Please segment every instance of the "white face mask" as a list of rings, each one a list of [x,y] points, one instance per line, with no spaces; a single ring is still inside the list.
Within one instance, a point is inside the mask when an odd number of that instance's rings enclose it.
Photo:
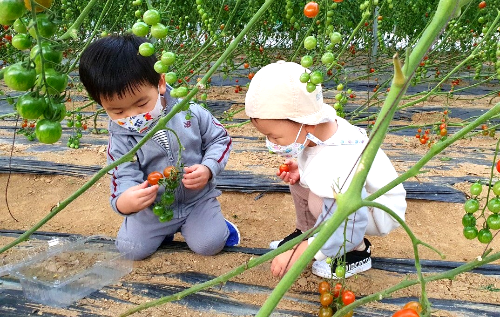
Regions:
[[[309,140],[312,141],[318,145],[322,145],[325,143],[310,133],[307,133],[305,141],[302,143],[297,143],[298,138],[301,132],[303,125],[301,126],[295,140],[292,144],[284,146],[279,145],[272,142],[266,137],[266,146],[271,153],[277,154],[285,158],[297,158],[300,153],[304,150],[306,142]]]
[[[128,131],[142,133],[147,130],[152,123],[159,117],[161,116],[163,108],[161,100],[162,99],[160,93],[158,93],[158,98],[156,102],[155,106],[151,111],[144,113],[132,116],[119,119],[111,120],[114,122],[124,128],[130,130]]]

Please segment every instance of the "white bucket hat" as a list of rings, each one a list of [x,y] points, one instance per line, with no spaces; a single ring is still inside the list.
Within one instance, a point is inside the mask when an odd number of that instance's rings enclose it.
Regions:
[[[277,61],[278,62],[267,65],[259,70],[254,76],[247,91],[245,101],[245,109],[246,113],[250,118],[265,119],[288,119],[302,124],[313,125],[334,120],[336,116],[335,110],[329,105],[323,103],[323,98],[321,86],[319,84],[311,94],[306,89],[306,84],[299,81],[300,74],[311,71],[294,62]]]

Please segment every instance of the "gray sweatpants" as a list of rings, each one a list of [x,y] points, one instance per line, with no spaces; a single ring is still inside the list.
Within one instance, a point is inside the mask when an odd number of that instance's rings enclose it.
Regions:
[[[156,215],[149,209],[125,217],[117,235],[116,244],[119,251],[123,253],[128,253],[128,258],[135,260],[140,260],[145,258],[154,253],[162,243],[166,236],[170,236],[180,231],[190,249],[194,252],[203,255],[212,255],[216,254],[222,250],[229,235],[229,231],[224,218],[221,212],[221,207],[216,197],[198,201],[187,217],[181,218],[175,218],[168,222],[161,223]]]

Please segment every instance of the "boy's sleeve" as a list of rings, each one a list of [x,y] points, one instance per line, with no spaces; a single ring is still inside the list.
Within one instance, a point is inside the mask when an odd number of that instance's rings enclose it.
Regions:
[[[397,173],[386,154],[380,149],[379,149],[367,177],[365,187],[368,196],[398,177]],[[383,210],[376,208],[370,208],[370,215],[366,232],[369,235],[383,236],[399,226],[398,222]],[[404,220],[407,205],[406,200],[406,191],[401,183],[383,195],[375,199],[374,201],[388,207]]]
[[[196,104],[192,104],[191,107],[196,107],[199,118],[200,132],[202,139],[202,150],[205,152],[201,163],[209,168],[212,173],[213,178],[214,177],[220,174],[226,165],[229,158],[229,155],[232,148],[232,142],[231,138],[221,123],[206,109]]]
[[[368,220],[368,210],[366,207],[362,207],[354,213],[349,216],[347,221],[342,221],[338,228],[315,255],[316,260],[321,261],[329,257],[337,257],[344,254],[344,239],[345,241],[345,252],[349,252],[358,246],[363,240]],[[323,198],[323,208],[322,212],[318,218],[315,227],[332,217],[332,216],[337,208],[337,204],[334,199],[328,198]],[[315,238],[316,235],[308,239],[308,244],[310,244]]]
[[[120,214],[126,216],[119,211],[116,206],[117,199],[124,191],[133,186],[140,184],[144,181],[144,174],[140,169],[139,162],[135,159],[132,161],[123,163],[113,169],[112,172],[110,188],[110,202],[113,209]],[[133,146],[127,142],[127,136],[110,134],[107,151],[107,161],[109,165],[120,158],[130,150]]]

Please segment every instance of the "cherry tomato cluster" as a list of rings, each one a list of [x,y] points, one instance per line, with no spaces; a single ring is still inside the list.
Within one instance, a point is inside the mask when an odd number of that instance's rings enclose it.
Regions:
[[[318,316],[323,317],[330,317],[338,310],[345,306],[349,305],[355,301],[355,296],[354,292],[346,289],[344,285],[340,283],[336,283],[332,288],[329,282],[323,281],[319,283],[318,289],[320,296],[320,302],[321,306],[319,310]],[[349,317],[353,315],[353,311],[351,310],[345,316]]]
[[[35,123],[28,123],[28,119],[24,119],[21,125],[21,128],[15,133],[23,135],[30,141],[34,141],[36,136],[35,133]]]
[[[479,181],[470,186],[470,198],[464,204],[465,215],[462,218],[462,223],[464,227],[463,233],[466,238],[471,240],[477,238],[481,243],[488,244],[493,240],[493,235],[491,231],[500,229],[500,181],[497,181],[492,187],[488,187],[488,197],[492,191],[495,196],[487,200],[485,205],[480,211],[480,201],[482,200],[479,196],[482,192],[483,186]],[[482,228],[478,231],[477,221],[479,218],[483,218]],[[476,217],[474,214],[479,210],[480,214]],[[488,216],[486,210],[487,208],[490,213]]]
[[[429,148],[437,141],[443,140],[443,141],[447,138],[448,134],[449,112],[448,110],[444,110],[442,114],[443,116],[440,123],[434,124],[432,128],[436,136],[434,139],[431,135],[431,130],[427,129],[423,130],[422,128],[418,128],[415,136],[419,141],[423,145],[428,144]]]
[[[166,222],[172,220],[173,216],[173,211],[172,206],[175,200],[175,189],[179,186],[180,176],[179,169],[174,166],[169,166],[164,169],[163,173],[157,171],[151,172],[148,176],[147,180],[150,185],[157,185],[164,186],[165,190],[161,197],[159,202],[154,204],[152,211],[158,218],[160,222]]]
[[[66,127],[73,128],[73,134],[68,138],[67,145],[69,148],[78,149],[80,146],[80,139],[82,138],[84,130],[87,130],[88,126],[84,119],[82,114],[78,112],[76,114],[73,112],[69,112],[67,115],[68,119],[66,123]]]
[[[395,312],[392,317],[419,317],[421,312],[423,311],[422,306],[419,302],[415,301],[411,301],[407,303],[406,303],[402,309]]]

